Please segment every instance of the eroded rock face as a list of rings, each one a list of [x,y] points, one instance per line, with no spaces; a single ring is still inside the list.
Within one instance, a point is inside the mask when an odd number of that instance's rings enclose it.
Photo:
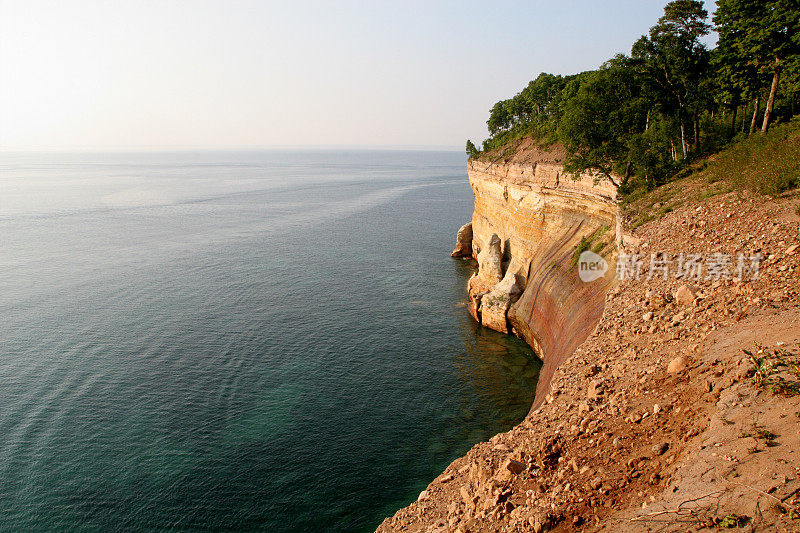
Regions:
[[[473,223],[469,222],[465,224],[458,230],[456,240],[456,246],[450,256],[456,258],[461,257],[472,257],[472,241],[473,237],[472,224]]]
[[[472,252],[477,254],[478,270],[468,282],[471,314],[485,326],[506,333],[513,331],[525,339],[544,361],[535,407],[544,399],[553,370],[580,345],[594,329],[602,316],[606,292],[614,281],[617,243],[620,237],[620,223],[616,201],[616,188],[610,180],[592,174],[581,174],[575,178],[566,174],[560,164],[547,160],[516,162],[513,157],[509,162],[469,160],[468,174],[475,197],[475,207],[472,220]],[[582,282],[573,256],[583,237],[610,263],[606,276],[590,283]]]
[[[508,311],[511,306],[518,298],[521,292],[519,287],[516,282],[516,277],[512,272],[508,272],[502,280],[493,286],[491,290],[482,297],[480,301],[480,322],[486,327],[505,333],[509,333],[510,329],[507,317]]]
[[[476,273],[477,282],[483,287],[492,286],[502,280],[503,276],[501,243],[499,238],[496,234],[492,234],[488,241],[481,251],[478,255],[478,270]]]

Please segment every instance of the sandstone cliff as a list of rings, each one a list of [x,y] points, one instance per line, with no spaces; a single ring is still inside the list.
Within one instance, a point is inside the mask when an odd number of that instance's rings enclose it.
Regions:
[[[567,231],[575,225],[585,236],[613,219],[602,214],[612,198],[587,183],[575,192],[536,179],[536,168],[480,161],[469,167],[476,198],[473,251],[483,266],[470,285],[484,283],[497,292],[510,290],[512,275],[522,295],[508,310],[510,324],[538,346],[542,357],[554,367],[554,352],[561,358],[580,337],[568,341],[558,337],[576,324],[587,329],[604,306],[603,318],[584,343],[558,366],[545,401],[514,428],[474,447],[456,460],[422,492],[417,500],[380,524],[378,532],[513,532],[528,531],[649,532],[717,531],[721,528],[755,531],[797,531],[800,516],[800,432],[800,278],[800,191],[774,198],[720,191],[710,195],[706,177],[683,178],[640,200],[641,209],[650,209],[649,221],[636,228],[627,250],[647,257],[654,252],[697,254],[762,254],[764,260],[758,277],[697,277],[692,288],[674,275],[625,281],[608,291],[603,305],[601,281],[595,294],[564,270],[546,271],[550,259],[568,255],[577,238]],[[563,213],[523,207],[520,191],[548,206],[562,205]],[[476,315],[482,319],[498,304],[485,302],[488,293],[476,298]],[[551,304],[556,318],[522,314],[525,308],[541,311]],[[566,292],[571,285],[584,294],[583,302]],[[559,162],[539,159],[539,173]],[[674,209],[664,212],[657,200],[669,199]],[[594,208],[577,211],[578,204]],[[527,179],[514,180],[525,171]]]
[[[557,149],[544,150],[533,146],[520,146],[510,155],[468,161],[468,175],[476,200],[471,224],[472,256],[478,261],[478,270],[469,281],[470,313],[485,326],[506,333],[516,333],[528,342],[544,362],[535,406],[542,401],[554,369],[584,341],[596,326],[602,315],[606,291],[614,280],[616,252],[620,224],[616,202],[616,186],[607,178],[587,173],[575,176],[565,173]],[[602,279],[584,283],[578,276],[577,255],[584,250],[592,250],[604,257],[610,265]],[[459,234],[457,250],[465,248],[463,227]]]

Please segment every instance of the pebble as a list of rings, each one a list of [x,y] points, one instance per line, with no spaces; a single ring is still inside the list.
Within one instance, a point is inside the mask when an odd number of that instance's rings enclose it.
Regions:
[[[664,454],[669,448],[669,443],[665,442],[652,446],[651,450],[655,456]]]
[[[670,361],[669,366],[668,364],[667,371],[670,373],[677,373],[682,371],[686,369],[687,363],[686,358],[682,356],[678,356]]]

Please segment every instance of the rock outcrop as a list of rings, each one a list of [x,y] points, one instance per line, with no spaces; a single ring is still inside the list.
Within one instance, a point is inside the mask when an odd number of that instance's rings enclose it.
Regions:
[[[556,150],[522,149],[503,160],[479,159],[468,162],[469,180],[475,196],[475,206],[470,230],[472,255],[478,262],[478,270],[468,282],[471,315],[485,326],[506,333],[513,332],[525,339],[544,361],[535,407],[543,398],[554,370],[594,329],[602,315],[606,292],[614,280],[619,221],[615,185],[607,178],[589,173],[573,176],[564,172]],[[586,284],[579,278],[577,259],[580,252],[590,249],[598,253],[610,264],[605,276]],[[460,229],[457,250],[464,248]]]
[[[473,237],[472,224],[473,223],[469,222],[461,227],[457,233],[456,246],[450,256],[457,258],[460,257],[472,257],[472,241]]]

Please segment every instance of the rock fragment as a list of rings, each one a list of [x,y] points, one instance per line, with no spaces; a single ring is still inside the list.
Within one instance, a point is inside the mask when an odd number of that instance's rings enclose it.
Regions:
[[[678,373],[686,369],[687,363],[687,359],[682,356],[678,356],[670,361],[667,368],[668,373]]]
[[[693,288],[688,285],[683,284],[676,291],[674,295],[674,299],[679,305],[688,306],[693,304],[695,299],[697,295],[697,291]]]

